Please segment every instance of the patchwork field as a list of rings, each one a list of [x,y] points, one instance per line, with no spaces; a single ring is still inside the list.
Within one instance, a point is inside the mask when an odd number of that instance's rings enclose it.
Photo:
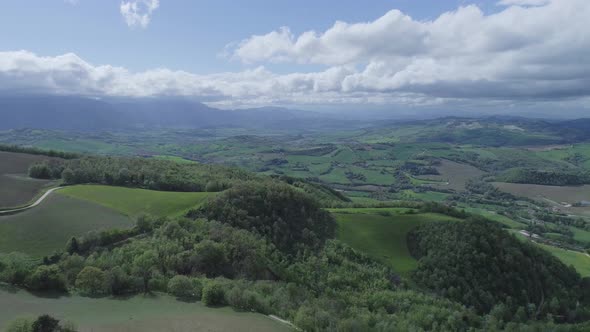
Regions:
[[[72,236],[83,235],[90,231],[104,229],[130,227],[133,223],[131,219],[115,211],[97,204],[63,195],[58,192],[54,192],[50,195],[37,207],[12,215],[0,216],[0,252],[6,252],[19,251],[35,257],[41,257],[54,251],[63,249],[68,239]]]
[[[28,168],[32,163],[50,159],[50,157],[0,151],[0,208],[7,208],[22,205],[27,203],[44,188],[48,187],[54,184],[52,181],[32,179],[27,176]]]
[[[98,185],[76,185],[61,189],[60,193],[67,196],[99,204],[131,217],[143,214],[149,214],[157,216],[174,216],[183,214],[185,211],[198,205],[212,195],[212,193],[200,192],[169,192],[130,188]]]
[[[186,331],[215,331],[219,332],[242,331],[259,331],[263,332],[278,331],[293,331],[290,327],[263,315],[246,312],[237,312],[229,308],[208,308],[199,303],[189,303],[178,301],[171,297],[163,295],[139,296],[122,299],[103,298],[97,299],[75,296],[65,296],[56,298],[46,297],[37,297],[22,290],[0,288],[0,331],[9,322],[17,317],[37,316],[41,314],[49,314],[59,319],[73,321],[81,332],[148,332],[171,331],[181,332]]]
[[[424,214],[404,214],[408,209],[385,208],[381,209],[359,209],[331,209],[338,223],[338,238],[351,246],[388,265],[401,274],[406,274],[417,267],[417,261],[410,255],[407,244],[407,234],[414,228],[424,223],[452,221],[456,219],[444,215],[428,213]]]

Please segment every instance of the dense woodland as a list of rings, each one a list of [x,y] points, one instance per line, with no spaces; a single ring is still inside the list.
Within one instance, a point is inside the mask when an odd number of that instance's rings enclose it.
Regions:
[[[542,171],[535,169],[524,169],[520,168],[518,169],[514,169],[499,176],[498,179],[507,182],[544,185],[561,186],[566,186],[590,184],[590,172],[584,171],[573,172],[571,171]]]
[[[414,255],[420,259],[420,266],[413,274],[412,279],[420,286],[473,308],[479,313],[489,313],[519,321],[531,319],[549,318],[556,321],[567,322],[582,321],[590,318],[590,311],[587,305],[590,301],[590,289],[585,288],[581,278],[573,267],[567,267],[556,258],[543,250],[523,242],[510,235],[497,225],[483,220],[472,219],[461,223],[437,224],[420,227],[412,232],[409,240]]]

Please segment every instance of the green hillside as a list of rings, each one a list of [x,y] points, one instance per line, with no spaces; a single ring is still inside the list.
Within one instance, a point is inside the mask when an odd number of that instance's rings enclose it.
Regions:
[[[197,206],[213,195],[213,193],[199,192],[169,192],[111,186],[97,185],[78,185],[63,188],[60,193],[71,197],[93,202],[112,209],[129,216],[137,216],[141,214],[149,214],[157,216],[169,216],[180,215],[189,209]]]

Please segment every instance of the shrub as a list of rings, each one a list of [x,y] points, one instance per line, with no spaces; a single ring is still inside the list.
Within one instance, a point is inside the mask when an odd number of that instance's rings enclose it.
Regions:
[[[206,284],[203,288],[202,293],[202,297],[201,299],[204,304],[208,306],[218,306],[226,304],[225,299],[225,291],[223,285],[217,282],[213,281]]]
[[[177,297],[187,299],[195,297],[195,293],[194,289],[193,284],[189,278],[185,276],[181,275],[175,275],[168,283],[168,293]]]
[[[6,332],[30,332],[34,331],[32,326],[35,319],[27,318],[18,318],[10,322],[6,327]]]
[[[41,265],[31,274],[27,280],[27,284],[30,289],[38,291],[62,291],[66,290],[65,276],[61,272],[57,265]]]
[[[95,267],[87,266],[79,273],[76,279],[75,286],[79,290],[81,294],[93,296],[102,295],[107,293],[107,275],[101,270]]]

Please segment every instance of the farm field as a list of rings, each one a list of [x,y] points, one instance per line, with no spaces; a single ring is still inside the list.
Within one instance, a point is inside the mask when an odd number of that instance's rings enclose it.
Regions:
[[[0,216],[0,251],[5,253],[15,251],[23,252],[34,257],[40,257],[50,254],[54,251],[63,249],[69,237],[83,235],[90,231],[111,228],[131,227],[133,223],[131,219],[111,209],[86,201],[77,199],[63,195],[58,192],[53,192],[39,206],[13,215]]]
[[[459,191],[465,190],[465,184],[471,179],[479,177],[486,173],[473,166],[443,159],[440,166],[435,167],[441,175],[428,175],[419,177],[420,179],[427,180],[439,181],[439,183],[432,183],[430,186],[443,189],[451,189]]]
[[[549,203],[568,213],[572,214],[590,216],[590,207],[565,207],[561,204],[562,202],[572,204],[584,200],[590,201],[590,185],[578,186],[554,186],[527,184],[522,184],[498,182],[492,184],[501,190],[518,196],[522,196],[542,201],[546,203]]]
[[[400,214],[407,209],[383,209],[331,209],[339,225],[337,236],[340,240],[378,260],[388,265],[401,274],[406,274],[417,267],[417,261],[410,255],[407,243],[407,234],[415,227],[428,222],[440,222],[457,220],[448,216],[430,213],[422,214]]]
[[[264,332],[279,331],[293,331],[290,327],[263,315],[246,312],[237,312],[229,308],[209,308],[199,303],[190,303],[178,301],[169,296],[157,294],[146,296],[142,295],[124,299],[102,298],[91,298],[75,296],[49,297],[37,297],[23,290],[8,289],[3,286],[0,290],[0,318],[0,331],[9,322],[17,317],[37,316],[41,314],[49,314],[57,318],[74,322],[81,332],[118,332],[195,331],[215,331],[219,332],[242,331],[259,331]]]
[[[509,192],[516,195],[523,196],[535,199],[545,198],[560,203],[562,202],[573,203],[584,200],[590,200],[590,185],[578,186],[551,186],[545,185],[523,184],[513,183],[495,182],[492,184],[504,191]]]
[[[34,198],[41,190],[54,184],[55,182],[46,180],[32,179],[27,174],[29,166],[35,162],[52,159],[49,157],[18,153],[0,151],[0,208],[8,208],[26,204]]]
[[[212,195],[212,193],[202,192],[170,192],[100,185],[76,185],[61,189],[60,193],[67,196],[99,204],[131,217],[137,216],[141,214],[149,214],[157,216],[177,216],[182,214],[187,210],[196,206]]]

